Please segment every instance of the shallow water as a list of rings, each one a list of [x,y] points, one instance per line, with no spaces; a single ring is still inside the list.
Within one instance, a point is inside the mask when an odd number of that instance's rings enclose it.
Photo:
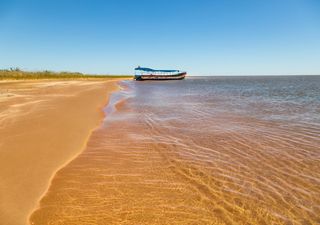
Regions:
[[[40,208],[30,217],[33,224],[196,224],[320,224],[320,76],[302,77],[209,77],[189,78],[183,81],[140,82],[126,81],[121,83],[125,90],[114,95],[109,105],[105,110],[108,115],[102,126],[93,133],[84,152],[68,165],[57,173],[47,194],[41,201]]]

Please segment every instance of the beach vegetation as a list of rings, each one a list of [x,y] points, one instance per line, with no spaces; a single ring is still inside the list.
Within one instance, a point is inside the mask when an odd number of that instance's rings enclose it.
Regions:
[[[28,80],[49,79],[87,79],[85,80],[92,79],[98,79],[119,78],[130,78],[133,76],[129,75],[107,75],[89,74],[85,74],[77,72],[56,72],[47,70],[41,71],[24,71],[17,67],[16,68],[4,69],[0,70],[0,80]]]

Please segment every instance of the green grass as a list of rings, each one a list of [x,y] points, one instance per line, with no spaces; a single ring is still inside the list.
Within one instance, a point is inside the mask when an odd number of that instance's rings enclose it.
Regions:
[[[84,74],[76,72],[56,72],[48,71],[32,72],[22,71],[18,69],[12,69],[8,70],[0,70],[0,80],[28,80],[49,79],[81,79],[86,79],[84,80],[93,79],[97,79],[116,78],[132,78],[132,76],[128,75],[104,75]]]

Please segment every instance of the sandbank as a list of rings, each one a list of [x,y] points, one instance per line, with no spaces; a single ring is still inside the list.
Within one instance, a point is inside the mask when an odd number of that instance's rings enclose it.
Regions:
[[[0,213],[1,224],[12,225],[23,225],[28,224],[28,218],[30,214],[37,206],[39,201],[46,191],[55,172],[72,160],[83,150],[93,129],[98,126],[104,116],[102,109],[107,104],[109,95],[118,88],[117,83],[118,79],[96,81],[92,80],[65,81],[50,80],[42,81],[0,81],[0,88]]]

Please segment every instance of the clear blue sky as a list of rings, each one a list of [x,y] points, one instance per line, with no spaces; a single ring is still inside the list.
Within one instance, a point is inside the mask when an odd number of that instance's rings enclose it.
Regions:
[[[320,0],[314,0],[124,0],[0,0],[0,68],[18,67],[28,70],[78,71],[88,73],[131,74],[134,67],[138,65],[159,68],[174,68],[187,70],[191,75],[300,74],[320,74]]]

